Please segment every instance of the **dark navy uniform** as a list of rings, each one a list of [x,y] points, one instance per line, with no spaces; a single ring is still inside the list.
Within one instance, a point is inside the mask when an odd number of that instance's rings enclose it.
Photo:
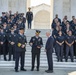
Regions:
[[[17,36],[16,51],[16,55],[15,58],[16,56],[15,61],[15,70],[17,73],[18,70],[20,57],[21,59],[21,70],[24,70],[24,66],[25,56],[26,47],[27,39],[26,41],[26,36],[19,33]],[[24,48],[21,46],[25,45],[25,47]]]
[[[8,35],[10,32],[8,28],[9,27],[7,27],[3,29],[4,33],[6,33],[6,39],[5,43],[6,51],[6,55],[8,52]]]
[[[59,60],[62,61],[63,57],[63,53],[64,43],[63,45],[64,41],[64,36],[58,36],[56,39],[56,44],[57,48],[56,46],[57,50],[57,56],[58,62]],[[61,45],[58,43],[63,43]]]
[[[15,55],[16,45],[17,37],[17,33],[16,35],[13,31],[13,33],[9,33],[8,37],[8,41],[9,45],[8,43],[9,51],[9,62],[11,60],[11,56],[13,53],[13,60],[15,60]],[[13,41],[13,45],[12,43]]]
[[[6,22],[7,24],[7,16],[5,16],[5,12],[2,12],[3,17],[2,15],[1,19],[2,17],[2,23]]]
[[[30,28],[31,30],[31,23],[33,19],[33,13],[28,11],[26,14],[26,18],[28,22],[28,30]]]
[[[57,51],[56,46],[57,48],[56,43],[56,39],[58,35],[58,31],[55,29],[54,31],[53,29],[52,35],[54,39],[54,46],[56,55],[57,55]]]
[[[5,62],[7,60],[6,55],[6,48],[5,47],[6,35],[4,32],[0,32],[0,49],[1,52],[0,53],[3,53],[4,57]],[[2,45],[1,43],[2,41],[3,43]]]
[[[75,37],[75,52],[76,50],[76,35]]]
[[[73,48],[73,44],[72,43],[74,42],[74,36],[73,35],[71,36],[67,35],[65,41],[67,42],[66,45],[66,59],[65,57],[66,61],[67,61],[69,53],[70,52],[71,61],[73,62],[74,52]],[[72,44],[71,46],[67,45],[67,43],[70,44]]]
[[[74,56],[76,56],[76,30],[74,33],[74,40],[75,38],[74,47]]]
[[[32,43],[31,48],[32,46],[32,72],[34,69],[35,59],[37,56],[37,70],[39,70],[40,62],[40,56],[41,47],[43,46],[43,42],[41,37],[37,37],[35,36],[33,37],[32,37],[29,43]],[[39,32],[39,33],[41,32],[37,31],[35,32]],[[39,46],[40,48],[38,48]]]
[[[18,23],[18,28],[25,28],[25,24],[24,23],[20,23],[19,25]]]

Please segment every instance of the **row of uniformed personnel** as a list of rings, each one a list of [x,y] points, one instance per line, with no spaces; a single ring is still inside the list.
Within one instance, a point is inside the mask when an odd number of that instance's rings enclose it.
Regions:
[[[4,52],[3,53],[4,57],[4,60],[7,60],[6,55],[6,47],[8,46],[9,60],[10,62],[12,53],[13,55],[13,59],[15,62],[15,71],[18,72],[19,62],[20,57],[21,59],[21,69],[22,71],[26,71],[26,69],[24,69],[25,55],[27,41],[26,36],[24,34],[24,28],[20,28],[18,34],[14,32],[14,28],[13,27],[10,29],[10,33],[8,33],[8,34],[4,32],[4,27],[1,27],[0,30],[0,53]],[[40,61],[40,52],[43,45],[43,43],[42,39],[39,35],[40,31],[36,30],[36,35],[32,37],[29,43],[32,48],[32,66],[31,71],[35,70],[34,69],[35,63],[35,59],[37,56],[37,71],[39,71]]]
[[[68,59],[69,54],[70,55],[72,63],[74,60],[74,54],[76,57],[76,21],[75,16],[72,17],[72,21],[68,21],[67,16],[65,16],[62,23],[61,24],[61,19],[58,18],[58,16],[57,14],[54,20],[53,19],[52,27],[53,31],[52,36],[54,37],[55,41],[54,46],[57,57],[58,60],[56,61],[63,61],[63,57],[65,57],[65,60],[67,63]]]

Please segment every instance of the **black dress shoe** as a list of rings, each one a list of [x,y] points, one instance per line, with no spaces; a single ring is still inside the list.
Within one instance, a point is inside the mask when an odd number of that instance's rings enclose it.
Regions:
[[[39,71],[39,69],[36,70]]]
[[[67,62],[67,59],[64,61]]]
[[[21,71],[28,71],[25,69],[21,69]]]
[[[10,59],[7,61],[11,61],[11,59]]]
[[[7,61],[7,59],[4,59],[4,61]]]
[[[49,73],[53,73],[53,70],[46,70],[45,72]]]
[[[20,72],[17,70],[15,70],[15,72]]]
[[[63,60],[61,58],[61,62],[63,62]]]
[[[74,62],[74,60],[71,60],[71,62]]]

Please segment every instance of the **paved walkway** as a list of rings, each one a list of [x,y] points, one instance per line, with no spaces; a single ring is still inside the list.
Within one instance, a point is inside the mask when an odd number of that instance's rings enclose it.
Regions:
[[[70,68],[70,70],[66,69],[68,70],[60,69],[54,69],[54,73],[49,74],[44,72],[46,71],[42,69],[41,68],[39,72],[35,71],[31,72],[28,68],[27,71],[28,72],[23,72],[21,71],[17,73],[16,74],[12,68],[11,69],[7,69],[6,67],[6,69],[0,68],[0,75],[69,75],[67,74],[75,71],[75,69],[71,70]]]

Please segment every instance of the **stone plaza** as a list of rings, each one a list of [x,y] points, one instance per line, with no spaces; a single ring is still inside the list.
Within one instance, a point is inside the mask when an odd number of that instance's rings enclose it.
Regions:
[[[31,72],[29,67],[28,69],[27,67],[27,72],[23,72],[21,71],[17,73],[15,73],[13,68],[9,69],[10,68],[4,69],[5,68],[0,68],[0,75],[68,75],[72,72],[75,72],[75,69],[54,69],[54,72],[50,74],[51,73],[47,74],[45,71],[46,68],[42,69],[41,68],[39,72],[35,71]],[[75,75],[76,75],[76,74],[75,73]]]

